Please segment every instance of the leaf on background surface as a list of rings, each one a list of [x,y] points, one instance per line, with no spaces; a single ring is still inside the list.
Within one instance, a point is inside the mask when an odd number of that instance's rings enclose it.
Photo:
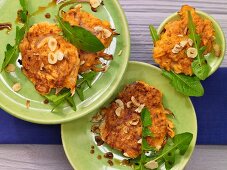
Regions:
[[[204,92],[204,89],[199,79],[195,76],[188,76],[181,74],[177,74],[171,71],[172,72],[170,72],[163,70],[162,74],[169,79],[172,86],[179,92],[187,96],[203,96]]]

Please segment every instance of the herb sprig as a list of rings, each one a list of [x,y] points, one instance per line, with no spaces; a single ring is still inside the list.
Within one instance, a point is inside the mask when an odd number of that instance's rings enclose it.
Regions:
[[[69,22],[63,21],[63,20],[60,15],[61,10],[65,7],[72,4],[78,2],[75,0],[71,0],[73,1],[69,1],[63,4],[59,7],[59,11],[57,16],[57,20],[61,28],[66,39],[69,41],[78,48],[84,51],[91,52],[95,52],[102,51],[105,47],[99,39],[89,31],[79,26],[71,26]]]
[[[147,170],[147,168],[148,164],[152,163],[153,165],[153,169],[155,169],[160,165],[164,163],[165,165],[166,170],[169,170],[174,166],[176,157],[177,154],[182,155],[184,155],[188,148],[192,140],[193,136],[191,133],[187,132],[181,134],[177,134],[173,139],[168,139],[163,149],[159,151],[157,151],[148,144],[145,137],[152,136],[152,132],[151,131],[148,135],[143,135],[142,138],[142,152],[140,156],[137,158],[130,161],[135,164],[134,165],[134,169],[137,170]],[[144,131],[148,131],[147,130],[152,124],[151,115],[148,109],[144,108],[141,113],[142,129],[142,133],[144,134]],[[150,151],[149,155],[145,152]],[[148,168],[152,169],[151,167]]]
[[[68,89],[63,89],[60,93],[56,95],[57,94],[51,94],[45,95],[45,98],[53,104],[52,112],[56,109],[61,105],[65,103],[66,102],[71,106],[74,111],[76,111],[77,110],[76,105],[74,98],[74,96],[72,96],[70,90]],[[96,75],[96,73],[92,71],[91,72],[85,73],[80,76],[82,77],[77,80],[77,84],[76,91],[81,101],[82,100],[83,102],[84,98],[84,93],[83,95],[84,89],[88,86],[90,89],[91,87],[92,81],[93,81]]]
[[[20,16],[23,21],[25,21],[24,24],[24,25],[21,29],[18,25],[16,28],[16,32],[15,43],[13,46],[11,44],[7,44],[6,48],[5,55],[0,71],[2,72],[6,66],[10,63],[15,61],[18,57],[19,53],[19,45],[23,38],[27,30],[28,26],[28,19],[27,15],[28,11],[27,9],[26,0],[20,0],[20,4],[23,10],[21,11]]]
[[[153,151],[155,154],[155,151],[148,143],[146,139],[146,137],[150,137],[153,136],[153,135],[149,128],[150,127],[152,126],[152,122],[151,115],[148,109],[146,108],[144,108],[141,113],[142,131],[142,145],[141,149],[142,151],[140,156],[131,162],[134,162],[135,166],[134,167],[135,170],[145,170],[144,164],[145,164],[147,159],[146,152],[147,151]]]
[[[204,80],[208,77],[210,70],[211,69],[209,65],[208,65],[206,60],[203,54],[206,49],[206,47],[204,46],[201,47],[200,45],[201,43],[201,39],[200,35],[196,33],[196,28],[192,18],[191,12],[189,10],[188,12],[188,23],[189,33],[190,31],[189,37],[193,40],[194,44],[194,46],[197,50],[198,51],[198,55],[196,57],[193,61],[192,64],[192,68],[193,72],[199,79]]]

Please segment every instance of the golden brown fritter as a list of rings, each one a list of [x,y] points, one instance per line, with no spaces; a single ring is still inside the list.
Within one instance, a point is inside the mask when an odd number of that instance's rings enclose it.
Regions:
[[[26,36],[22,41],[20,45],[20,49],[22,56],[22,70],[25,75],[32,81],[36,89],[40,94],[44,95],[49,93],[52,88],[67,88],[71,89],[72,94],[75,90],[76,83],[80,62],[80,58],[79,60],[77,48],[65,40],[60,34],[61,30],[54,24],[46,23],[40,23],[36,24],[30,28]],[[55,54],[59,53],[63,55],[59,59],[54,61],[54,63],[50,62],[50,59],[53,60],[56,58]],[[51,49],[54,44],[50,45],[49,39],[55,40],[55,48]],[[54,54],[49,59],[50,54]]]
[[[161,68],[163,68],[168,71],[172,70],[177,73],[183,73],[187,75],[191,75],[193,74],[191,66],[193,59],[187,56],[186,51],[190,46],[188,43],[180,52],[176,54],[171,51],[177,43],[178,44],[183,41],[188,39],[189,30],[187,30],[188,26],[188,11],[191,11],[192,17],[194,22],[196,26],[196,31],[201,37],[202,41],[201,45],[207,47],[205,54],[211,52],[213,44],[214,36],[215,32],[211,21],[207,19],[204,19],[197,14],[194,8],[186,5],[181,8],[178,14],[180,15],[180,19],[166,24],[164,31],[161,35],[160,39],[155,44],[153,56],[155,62],[159,64]]]
[[[84,28],[94,34],[103,44],[106,48],[109,47],[109,46],[112,41],[113,37],[115,33],[111,28],[110,23],[107,21],[103,21],[95,17],[91,14],[82,10],[81,9],[82,6],[80,4],[66,12],[63,12],[62,15],[63,20],[68,22],[73,26],[80,26]],[[79,52],[81,61],[82,63],[79,72],[83,72],[89,70],[98,71],[102,71],[102,69],[97,69],[96,66],[100,64],[101,64],[99,58],[103,58],[106,60],[112,60],[112,55],[108,55],[103,53],[103,50],[102,52],[94,53],[89,53],[81,51]]]
[[[103,141],[112,147],[123,152],[125,156],[132,158],[139,156],[141,152],[141,143],[140,143],[142,136],[141,113],[141,105],[145,105],[146,108],[150,111],[152,120],[152,125],[149,129],[153,132],[154,137],[147,137],[148,143],[159,150],[163,145],[168,135],[174,137],[173,124],[169,119],[168,121],[166,114],[170,113],[162,106],[162,93],[155,88],[143,82],[139,81],[126,86],[122,92],[118,96],[116,101],[111,103],[108,107],[101,110],[101,112],[104,116],[103,120],[100,126],[100,134]],[[123,108],[119,104],[119,100],[123,102],[124,108],[119,112],[117,111],[119,107]]]

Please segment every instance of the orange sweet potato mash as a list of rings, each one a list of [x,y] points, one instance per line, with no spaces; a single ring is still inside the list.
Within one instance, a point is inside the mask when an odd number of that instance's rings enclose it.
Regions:
[[[178,13],[181,19],[170,22],[166,24],[162,33],[159,40],[155,43],[153,57],[156,63],[160,65],[160,67],[168,71],[173,71],[176,73],[182,73],[186,75],[192,75],[193,73],[191,66],[192,62],[193,62],[193,58],[188,57],[186,53],[187,49],[193,45],[188,43],[184,46],[182,50],[177,53],[172,52],[172,50],[176,44],[189,39],[188,34],[189,34],[188,27],[188,11],[191,11],[193,21],[196,26],[196,31],[201,37],[202,43],[201,41],[201,46],[206,46],[206,50],[204,53],[206,54],[211,52],[213,47],[214,37],[215,33],[212,22],[207,19],[205,19],[198,15],[193,7],[186,5],[181,7],[181,9]]]

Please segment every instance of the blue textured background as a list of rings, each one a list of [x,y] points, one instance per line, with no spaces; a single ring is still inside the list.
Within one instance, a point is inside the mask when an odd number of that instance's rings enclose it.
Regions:
[[[198,135],[197,144],[227,144],[227,80],[227,68],[220,68],[217,72],[205,81],[203,83],[205,90],[205,96],[198,98],[191,98],[195,108],[197,114],[198,124]],[[0,110],[0,143],[3,144],[61,144],[60,129],[60,125],[39,125],[26,122],[13,117],[2,110]]]

